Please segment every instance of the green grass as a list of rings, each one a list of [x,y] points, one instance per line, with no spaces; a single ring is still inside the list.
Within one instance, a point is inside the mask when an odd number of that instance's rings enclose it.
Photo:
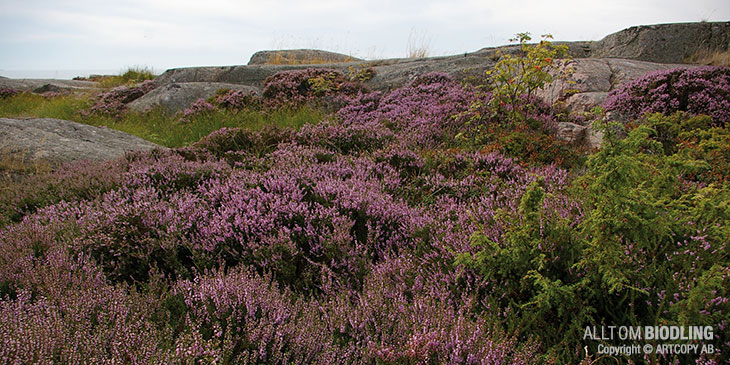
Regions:
[[[190,117],[188,121],[181,122],[179,116],[161,109],[156,109],[144,113],[127,111],[120,117],[97,115],[84,116],[81,111],[87,110],[94,102],[94,95],[88,92],[49,97],[31,93],[23,93],[9,97],[0,98],[0,117],[15,118],[55,118],[73,121],[95,126],[103,126],[125,132],[164,146],[173,148],[187,146],[223,127],[238,127],[253,130],[258,130],[268,125],[297,129],[305,124],[318,122],[325,117],[325,113],[314,108],[304,107],[297,109],[285,109],[267,110],[255,107],[238,111],[218,110]],[[145,67],[134,67],[116,76],[106,76],[96,80],[102,89],[107,89],[122,85],[130,85],[155,78],[153,71]]]
[[[92,98],[87,95],[68,95],[49,98],[33,94],[24,93],[0,100],[0,117],[11,117],[58,118],[96,126],[103,126],[125,132],[164,146],[173,148],[186,146],[199,140],[214,131],[223,127],[238,127],[253,130],[258,130],[268,125],[297,129],[308,123],[317,123],[326,116],[323,112],[313,108],[304,107],[297,109],[278,109],[270,111],[254,108],[237,111],[219,110],[194,116],[188,122],[180,122],[178,116],[160,109],[144,113],[128,111],[119,118],[97,115],[83,116],[80,111],[92,105]]]
[[[120,75],[104,77],[97,81],[102,88],[111,88],[123,85],[135,84],[136,83],[147,80],[151,80],[155,78],[155,74],[152,70],[145,67],[132,67]]]
[[[37,94],[27,93],[23,93],[10,97],[0,99],[0,117],[24,117],[47,118],[54,118],[72,120],[78,121],[79,114],[78,111],[89,107],[92,103],[91,97],[87,95],[68,95],[48,98]]]
[[[181,122],[178,117],[160,109],[155,109],[146,113],[128,112],[120,119],[94,116],[83,118],[80,122],[92,125],[108,127],[132,134],[161,145],[173,148],[186,146],[198,141],[212,132],[223,127],[238,127],[251,130],[259,130],[268,125],[275,125],[280,127],[297,129],[305,124],[318,122],[324,118],[324,113],[310,108],[302,108],[295,110],[282,109],[269,112],[255,109],[242,110],[237,112],[223,110],[219,110],[195,116],[186,122]]]

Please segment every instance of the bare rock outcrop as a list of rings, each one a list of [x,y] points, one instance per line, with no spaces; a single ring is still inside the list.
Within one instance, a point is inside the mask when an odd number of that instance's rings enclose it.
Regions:
[[[316,65],[259,65],[179,68],[167,70],[155,80],[158,85],[189,82],[219,82],[245,85],[261,89],[264,81],[267,77],[283,71],[313,68],[325,68],[339,71],[346,75],[352,70],[357,70],[363,68],[372,68],[375,72],[375,77],[367,81],[365,85],[374,90],[387,91],[404,85],[418,76],[425,73],[438,71],[450,74],[459,80],[475,77],[484,77],[484,72],[494,66],[495,61],[487,57],[482,53],[477,52],[463,55],[412,59],[392,59],[371,61],[326,64]]]
[[[130,109],[142,112],[148,111],[156,107],[162,107],[173,113],[183,110],[197,100],[201,98],[205,99],[214,95],[218,90],[223,89],[239,90],[254,94],[258,94],[259,90],[255,87],[239,84],[212,82],[182,82],[178,83],[170,83],[159,87],[128,104]]]
[[[612,34],[599,41],[554,42],[568,47],[568,56],[575,60],[575,85],[554,85],[546,89],[545,94],[547,101],[556,101],[568,89],[578,90],[567,101],[568,106],[582,111],[600,103],[608,91],[620,83],[640,76],[647,72],[659,69],[677,67],[700,50],[727,50],[730,43],[730,22],[699,22],[666,24],[632,27]],[[347,56],[324,51],[309,50],[265,51],[256,53],[247,66],[201,67],[170,69],[157,78],[158,85],[187,82],[216,82],[246,85],[260,89],[265,78],[282,71],[315,67],[334,69],[346,74],[353,68],[369,67],[375,71],[375,77],[365,83],[373,90],[385,91],[399,87],[421,74],[436,71],[448,73],[458,80],[478,80],[484,78],[484,71],[492,68],[503,54],[518,54],[521,50],[519,45],[484,48],[476,52],[461,55],[412,59],[403,58],[371,61],[349,62]],[[330,55],[338,61],[334,63],[313,65],[293,64],[265,64],[274,56],[291,59],[293,63],[305,59],[326,59],[325,55]]]
[[[119,158],[129,151],[145,151],[163,147],[140,138],[120,131],[92,126],[65,120],[46,118],[18,119],[0,118],[0,143],[3,153],[19,154],[26,160],[42,160],[54,163],[79,160],[107,160]]]
[[[261,51],[254,53],[248,63],[248,65],[257,65],[272,64],[289,65],[318,64],[362,61],[362,60],[351,56],[333,52],[311,49],[293,49],[291,50],[271,50]]]
[[[730,22],[700,22],[663,24],[632,27],[609,35],[599,41],[553,42],[568,46],[568,54],[573,60],[562,67],[573,69],[572,75],[566,80],[559,79],[539,91],[538,96],[550,103],[561,102],[571,112],[585,112],[602,103],[609,92],[622,83],[632,80],[652,71],[682,67],[694,67],[686,64],[697,52],[727,50],[730,45]],[[430,72],[444,72],[461,81],[474,81],[478,83],[484,80],[486,70],[492,69],[502,54],[517,55],[521,50],[519,44],[498,47],[485,48],[475,52],[461,55],[415,59],[389,59],[385,60],[306,65],[263,64],[272,57],[274,51],[266,51],[256,55],[247,66],[203,67],[171,69],[157,78],[158,85],[188,82],[217,82],[246,85],[261,90],[265,78],[282,71],[315,67],[333,69],[347,74],[351,69],[372,68],[376,75],[365,83],[372,90],[387,91],[404,85],[418,76]],[[588,125],[561,125],[559,135],[564,139],[574,141],[582,139],[591,146],[600,143],[601,136]],[[316,58],[312,53],[308,58]]]
[[[622,58],[661,63],[685,63],[698,52],[705,51],[726,51],[730,45],[730,22],[696,22],[694,23],[677,23],[650,25],[634,26],[609,35],[597,42],[592,47],[591,57],[604,58]]]
[[[31,91],[41,93],[51,91],[81,91],[92,90],[98,88],[98,83],[90,81],[68,80],[46,79],[16,79],[0,78],[0,88],[5,88],[23,91]]]
[[[294,69],[304,69],[312,67],[311,65],[294,65],[290,66],[280,65],[253,65],[249,66],[227,66],[205,67],[190,67],[169,69],[155,79],[158,86],[174,83],[214,82],[245,85],[254,87],[260,89],[264,80],[269,76],[282,71]],[[324,65],[323,67],[329,67],[329,65]]]
[[[562,140],[570,142],[578,142],[584,139],[586,128],[588,127],[577,124],[569,122],[563,122],[558,124],[557,137]]]

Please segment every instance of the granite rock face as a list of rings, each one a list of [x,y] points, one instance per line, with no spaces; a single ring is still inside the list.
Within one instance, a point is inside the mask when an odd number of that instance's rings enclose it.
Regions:
[[[686,63],[697,51],[727,51],[730,44],[730,22],[697,22],[695,23],[680,23],[634,26],[609,35],[597,42],[592,47],[591,57],[604,58],[622,58],[661,63]]]
[[[18,119],[0,118],[0,145],[4,153],[21,154],[26,160],[42,160],[54,163],[81,160],[107,160],[119,158],[129,151],[145,151],[163,147],[140,138],[123,132],[105,128],[101,128],[65,120],[46,118]]]
[[[179,83],[172,83],[160,86],[150,92],[128,104],[130,109],[142,112],[148,111],[156,107],[160,106],[173,113],[184,110],[194,102],[201,98],[205,99],[216,94],[217,90],[224,89],[239,90],[255,94],[259,93],[257,88],[251,86],[236,84],[213,82],[181,82]]]
[[[292,50],[269,50],[256,52],[249,61],[248,65],[280,64],[287,65],[316,64],[331,63],[348,62],[363,61],[354,57],[338,53],[320,50],[310,49],[294,49]]]
[[[313,66],[301,65],[288,66],[282,65],[253,65],[249,66],[228,66],[206,67],[193,67],[169,69],[155,79],[158,87],[173,83],[208,82],[214,82],[245,85],[261,89],[263,82],[267,77],[279,72],[294,69],[303,69],[310,68]]]

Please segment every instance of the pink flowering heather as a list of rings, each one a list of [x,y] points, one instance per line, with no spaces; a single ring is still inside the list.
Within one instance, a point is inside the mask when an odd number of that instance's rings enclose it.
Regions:
[[[194,102],[187,108],[182,112],[181,121],[184,121],[193,116],[196,115],[212,111],[216,108],[213,104],[205,99],[201,98]]]
[[[20,91],[14,89],[8,88],[0,88],[0,99],[1,99],[16,95],[20,93]]]
[[[226,90],[224,93],[221,89],[213,99],[213,103],[222,108],[227,109],[242,109],[253,104],[257,103],[256,94],[249,91],[237,90]]]
[[[383,182],[395,187],[401,176],[396,169],[412,169],[392,155],[380,165],[362,157],[353,164],[335,156],[328,162],[319,162],[330,151],[292,146],[282,146],[265,157],[271,160],[268,172],[238,170],[229,175],[226,163],[185,161],[173,153],[131,159],[121,188],[107,192],[93,200],[72,205],[63,203],[46,208],[2,233],[4,256],[2,280],[6,284],[7,308],[28,316],[27,325],[75,313],[95,313],[90,300],[65,308],[50,307],[45,300],[29,300],[25,288],[41,289],[34,275],[44,272],[37,262],[64,245],[76,257],[84,258],[102,287],[114,283],[147,282],[155,269],[169,278],[196,279],[194,268],[250,267],[272,272],[277,282],[286,287],[334,294],[343,289],[357,296],[373,264],[419,243],[418,231],[432,221],[419,207],[412,207],[384,190]],[[322,342],[319,335],[342,325],[321,320],[322,310],[330,316],[340,316],[341,304],[322,307],[280,299],[277,289],[264,290],[268,284],[244,272],[242,277],[202,278],[195,291],[182,281],[179,288],[186,308],[185,327],[176,335],[173,354],[157,347],[162,335],[137,336],[135,330],[150,334],[150,317],[116,317],[100,322],[100,333],[89,338],[64,337],[65,322],[47,324],[36,335],[55,339],[43,343],[49,350],[17,348],[6,355],[11,359],[44,359],[47,353],[66,351],[64,347],[94,349],[99,353],[69,352],[64,356],[116,358],[117,354],[155,360],[171,356],[178,359],[254,359],[277,362],[350,359],[358,362],[367,359],[440,359],[444,361],[468,363],[484,358],[509,359],[516,355],[513,341],[495,342],[499,336],[489,334],[487,325],[431,300],[427,291],[402,311],[390,312],[371,300],[384,295],[375,293],[364,296],[357,323],[369,323],[387,314],[401,319],[387,336],[370,330],[354,335],[358,342]],[[95,346],[92,341],[110,335],[120,338],[135,336],[141,343],[128,348]],[[5,338],[20,339],[24,327],[12,327]],[[79,327],[98,320],[90,317],[75,324]],[[115,310],[128,310],[102,302],[98,305]],[[414,318],[431,318],[433,323],[412,322]],[[441,288],[439,293],[449,300],[448,289]],[[79,290],[72,281],[66,290]],[[216,303],[214,313],[208,303]],[[67,294],[64,300],[76,298]]]
[[[459,128],[463,126],[463,120],[456,117],[460,114],[467,111],[471,103],[476,100],[475,92],[455,82],[449,75],[441,73],[430,73],[419,77],[405,87],[395,90],[382,98],[379,93],[369,94],[361,94],[348,105],[338,111],[337,116],[342,119],[342,125],[348,128],[362,128],[367,125],[369,129],[385,129],[398,135],[400,141],[429,146],[440,143],[449,135],[453,136]]]
[[[715,122],[722,123],[730,122],[730,68],[707,66],[694,68],[683,68],[651,72],[637,79],[622,85],[610,93],[603,105],[607,110],[619,112],[629,118],[636,118],[645,113],[660,113],[669,114],[679,111],[684,111],[694,114],[706,114],[711,116]]]
[[[468,244],[471,236],[480,230],[499,242],[510,222],[495,222],[498,210],[513,212],[527,185],[539,175],[545,177],[555,205],[572,203],[561,191],[567,173],[558,169],[528,169],[495,153],[447,153],[425,157],[418,147],[439,145],[459,123],[451,116],[465,110],[472,95],[444,75],[429,75],[390,95],[362,94],[332,120],[294,132],[220,130],[187,150],[129,155],[113,180],[117,183],[71,202],[47,201],[38,211],[27,210],[22,221],[0,229],[0,282],[3,286],[0,313],[5,315],[6,362],[42,361],[57,353],[63,361],[282,363],[526,363],[535,356],[536,346],[505,335],[478,312],[479,306],[468,291],[460,291],[461,278],[450,266],[455,254],[476,250]],[[65,266],[44,264],[61,260]]]
[[[27,214],[34,213],[37,209],[63,201],[71,202],[89,199],[99,195],[120,185],[123,174],[127,168],[126,161],[118,160],[117,161],[101,162],[82,161],[65,163],[61,165],[51,173],[40,176],[30,176],[25,179],[23,184],[12,191],[0,191],[0,223],[11,221],[18,222]]]
[[[345,106],[322,122],[297,129],[264,128],[261,132],[225,127],[183,149],[128,154],[114,163],[70,165],[48,180],[33,183],[2,206],[5,219],[0,224],[0,360],[6,363],[363,363],[516,364],[577,362],[587,357],[575,331],[585,325],[643,325],[656,318],[669,322],[687,319],[717,326],[719,354],[707,360],[724,360],[730,345],[719,327],[726,327],[730,293],[727,265],[727,191],[720,187],[677,182],[672,171],[647,187],[638,182],[621,191],[606,177],[616,170],[609,164],[649,153],[642,168],[660,159],[662,148],[644,148],[625,157],[617,146],[592,159],[587,172],[565,170],[553,164],[533,166],[491,150],[481,151],[460,146],[454,136],[475,123],[499,123],[495,113],[469,119],[487,97],[439,73],[425,75],[390,93],[352,92],[341,99]],[[269,102],[291,105],[342,91],[337,73],[308,70],[274,76],[267,82]],[[630,267],[629,289],[608,294],[600,266]],[[244,94],[227,93],[197,104],[201,110],[218,107],[236,108],[246,103]],[[613,205],[601,203],[608,197],[615,198],[626,219],[647,218],[634,226],[610,215]],[[668,225],[657,241],[632,234],[634,227],[658,227]],[[649,203],[639,200],[661,184],[676,188]],[[654,170],[676,166],[676,161],[638,169],[650,179]],[[542,130],[550,129],[551,115],[536,108]],[[604,234],[621,237],[593,247],[592,240]],[[684,197],[676,210],[670,195]],[[588,179],[572,181],[576,174],[588,174]],[[588,187],[603,192],[586,197]]]
[[[133,295],[123,288],[110,285],[89,256],[71,257],[61,243],[53,242],[53,228],[26,226],[22,224],[2,234],[3,248],[3,259],[0,280],[3,284],[3,291],[0,300],[0,358],[3,363],[81,363],[89,361],[108,363],[121,362],[145,363],[150,362],[168,361],[169,357],[160,347],[164,337],[151,322],[148,303],[141,297]],[[16,244],[24,240],[34,246],[16,246],[12,248],[7,245],[13,236],[17,237]]]
[[[87,115],[96,113],[113,116],[117,116],[125,109],[127,104],[153,90],[156,86],[154,80],[147,80],[133,86],[120,86],[106,92],[100,94],[95,102],[86,113]]]
[[[182,112],[181,120],[184,121],[195,115],[218,109],[233,110],[235,111],[259,104],[259,100],[255,93],[239,90],[221,89],[213,96],[206,99],[201,98],[197,100]]]
[[[270,107],[278,107],[282,106],[295,107],[310,102],[322,97],[332,97],[338,95],[354,95],[363,90],[363,86],[357,82],[348,81],[340,71],[328,69],[311,69],[284,71],[268,77],[264,80],[263,98],[266,105]]]

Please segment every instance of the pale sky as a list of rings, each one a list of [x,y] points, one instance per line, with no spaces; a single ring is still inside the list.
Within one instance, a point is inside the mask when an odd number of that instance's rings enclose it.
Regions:
[[[131,66],[148,67],[159,73],[173,67],[239,65],[246,64],[255,51],[270,49],[313,48],[334,51],[365,59],[406,57],[410,48],[426,47],[430,56],[452,55],[504,44],[517,32],[530,32],[536,36],[549,32],[557,40],[598,40],[609,34],[634,25],[675,22],[730,21],[730,0],[556,0],[550,1],[528,0],[461,0],[443,1],[421,0],[371,0],[365,1],[331,0],[146,0],[0,0],[0,75],[12,77],[40,77],[40,70],[53,71],[59,76],[58,70],[100,70],[117,73]]]

